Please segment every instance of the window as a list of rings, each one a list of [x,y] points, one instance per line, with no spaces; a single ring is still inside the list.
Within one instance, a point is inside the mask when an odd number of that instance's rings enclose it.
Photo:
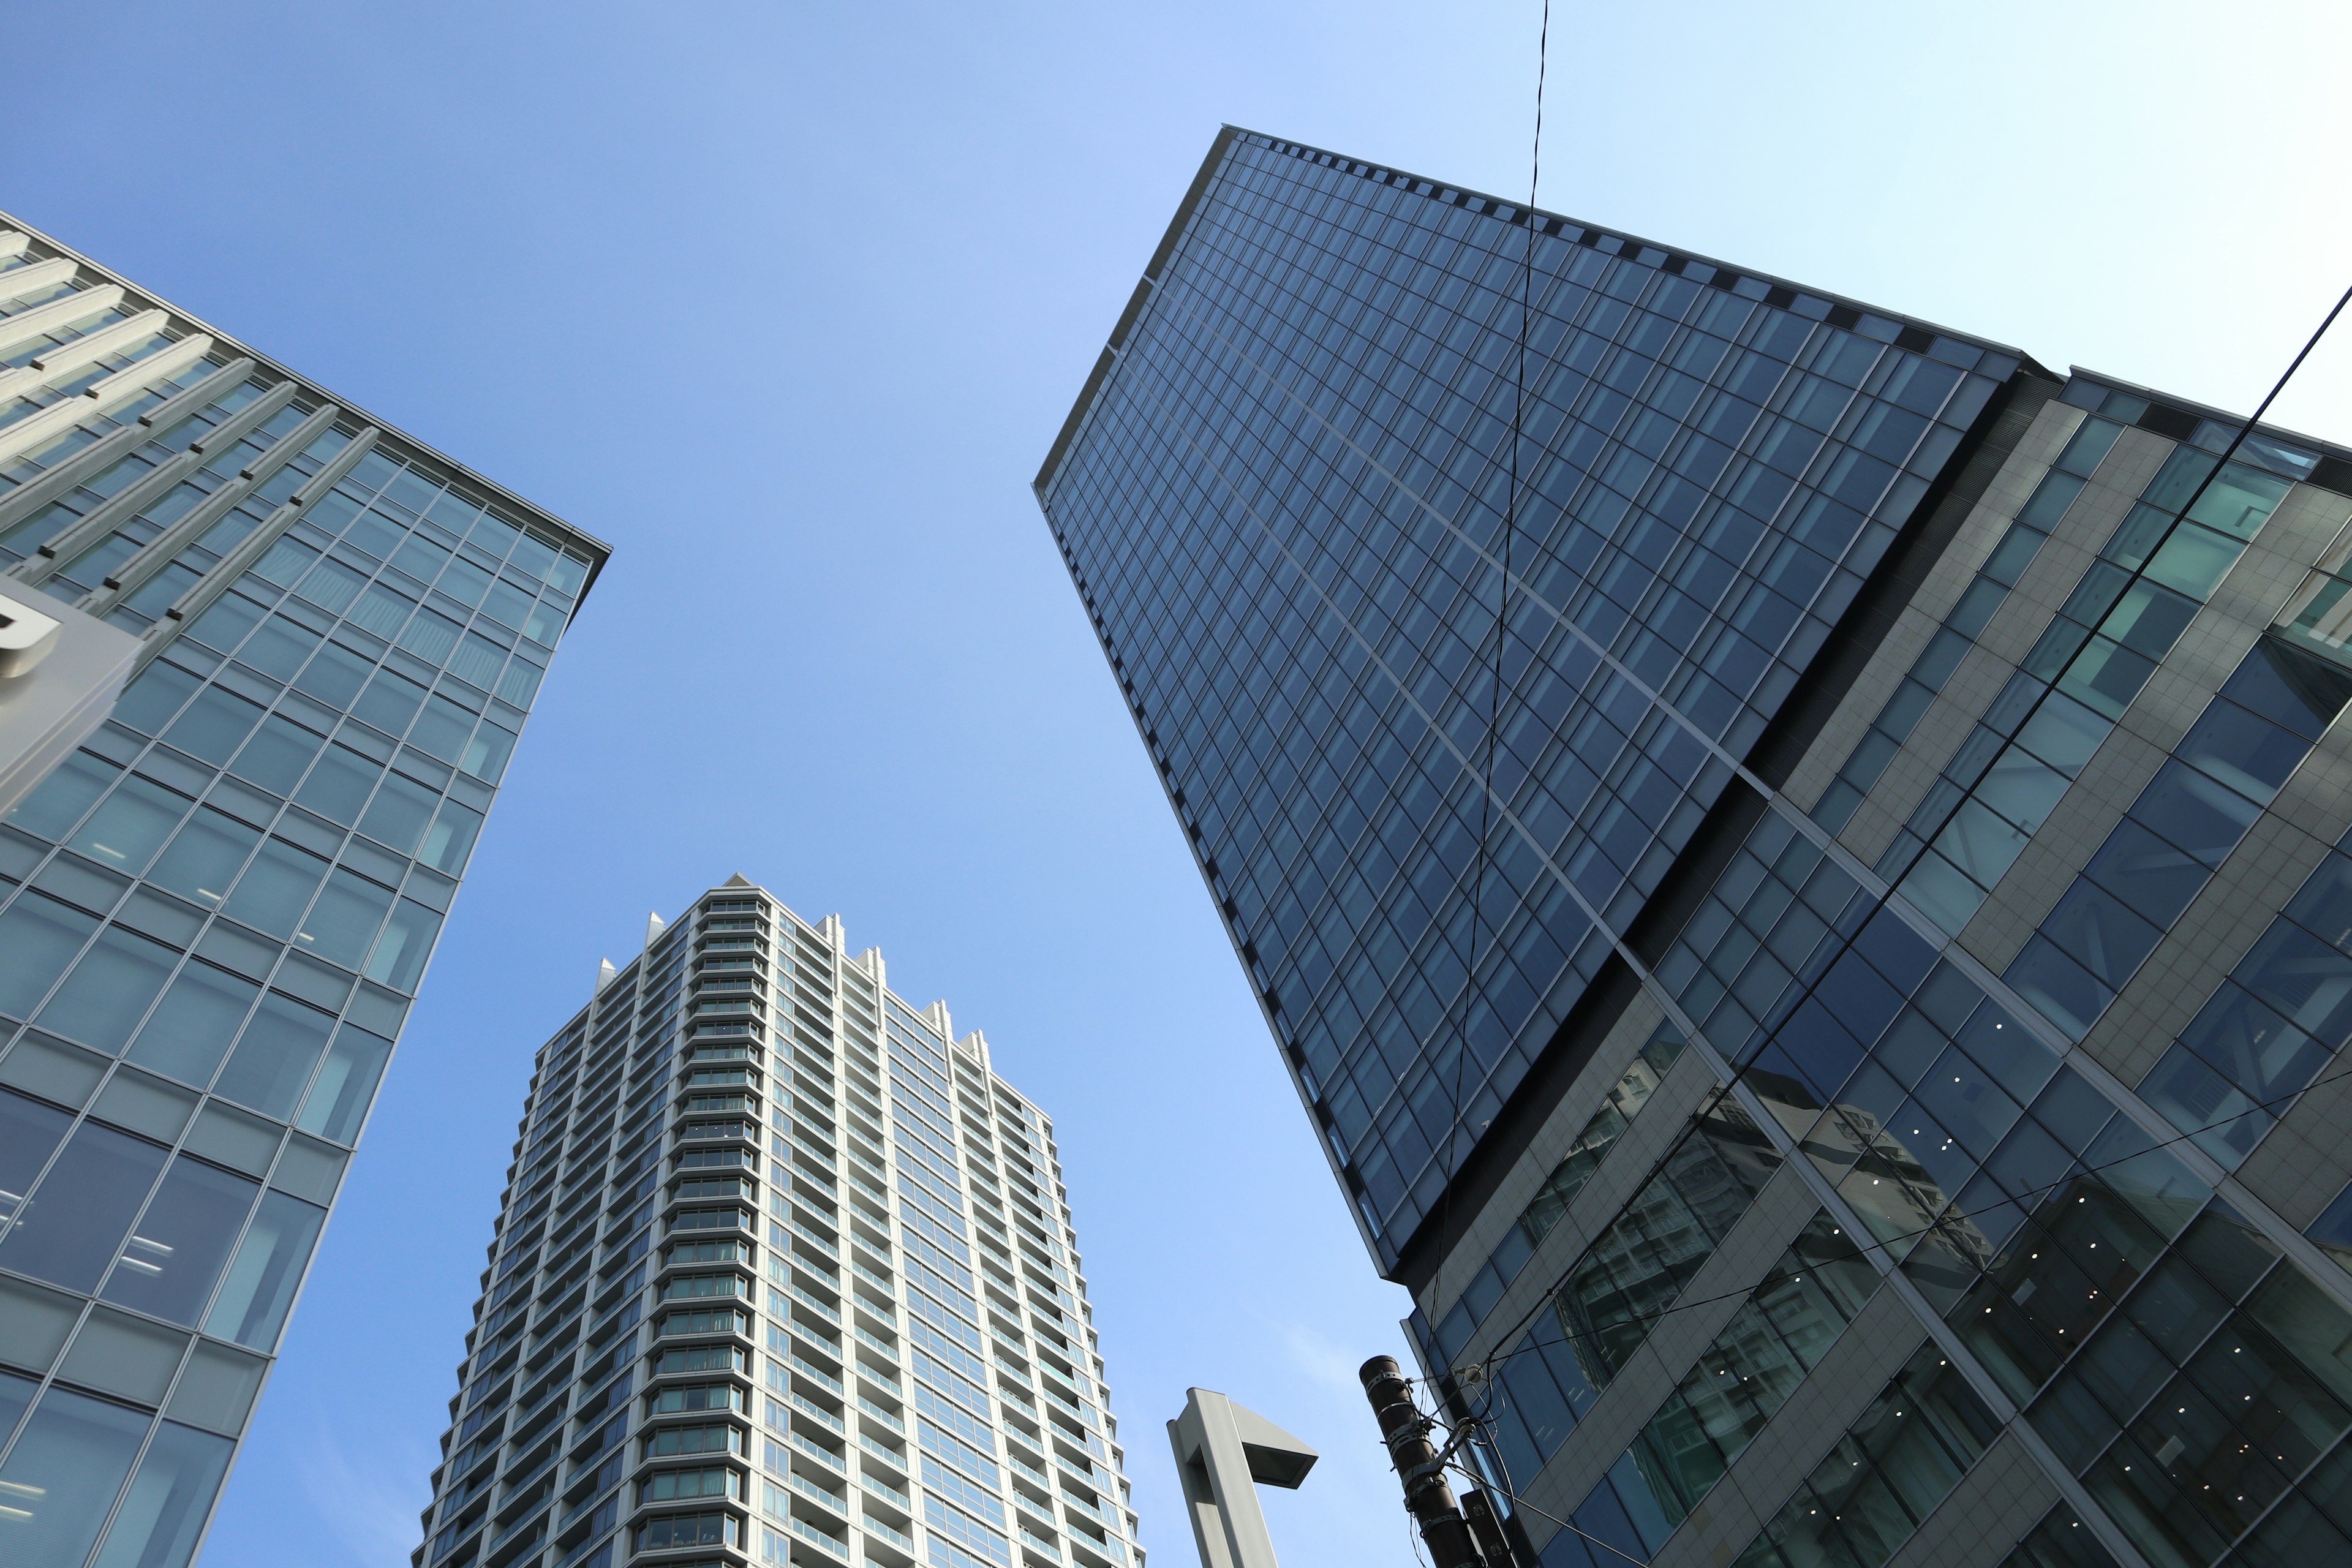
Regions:
[[[326,1215],[326,1210],[273,1190],[266,1192],[205,1324],[205,1331],[268,1352],[273,1350]]]
[[[698,1453],[732,1453],[740,1451],[742,1438],[737,1428],[724,1424],[696,1426],[671,1427],[659,1430],[644,1439],[644,1456],[649,1458]]]
[[[178,952],[115,925],[102,931],[39,1014],[38,1022],[44,1026],[112,1053],[121,1050],[179,960]]]
[[[742,1393],[732,1384],[714,1384],[664,1388],[648,1400],[648,1413],[656,1415],[703,1410],[738,1410],[741,1408]]]
[[[124,1237],[163,1165],[166,1152],[156,1145],[87,1121],[79,1126],[28,1201],[18,1206],[16,1222],[0,1242],[0,1265],[78,1290],[91,1291],[122,1244]]]
[[[737,1538],[737,1521],[730,1515],[718,1513],[660,1517],[638,1528],[637,1549],[643,1551],[666,1550],[699,1545],[733,1545]]]
[[[640,1503],[658,1502],[702,1498],[734,1498],[740,1495],[740,1480],[731,1469],[717,1468],[658,1472],[639,1487],[638,1500]],[[728,1432],[728,1427],[697,1429],[700,1431]]]
[[[192,961],[184,967],[141,1032],[130,1054],[130,1060],[192,1084],[204,1085],[209,1080],[260,992],[258,985],[201,961]]]
[[[186,1325],[194,1325],[260,1188],[257,1184],[184,1154],[174,1161],[137,1226],[123,1246],[103,1293],[105,1299]]]
[[[265,994],[215,1088],[215,1092],[279,1121],[289,1121],[334,1026],[334,1016],[272,991]]]
[[[45,1395],[0,1474],[0,1494],[9,1497],[12,1517],[7,1521],[12,1557],[26,1563],[80,1563],[92,1546],[145,1436],[150,1419],[143,1414],[54,1387]]]

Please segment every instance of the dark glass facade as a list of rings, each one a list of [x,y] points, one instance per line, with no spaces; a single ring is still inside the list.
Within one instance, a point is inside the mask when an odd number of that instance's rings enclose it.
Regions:
[[[1221,137],[1038,479],[1045,510],[1381,1268],[1415,1293],[1410,1327],[1440,1395],[1484,1421],[1475,1461],[1543,1568],[1612,1563],[2121,1568],[2352,1561],[2352,451],[2243,421],[1559,218],[1299,146],[1232,131]]]
[[[1249,134],[1226,135],[1038,485],[1039,497],[1378,1258],[1392,1266],[1476,1141],[1631,931],[1646,901],[2021,359],[2012,353],[1566,220],[1535,216],[1451,187]],[[1504,691],[1491,689],[1504,551],[1512,552]],[[1488,784],[1486,882],[1471,928],[1483,800]],[[1523,324],[1527,346],[1523,430],[1513,451]],[[1489,710],[1497,712],[1492,781],[1482,780]]]

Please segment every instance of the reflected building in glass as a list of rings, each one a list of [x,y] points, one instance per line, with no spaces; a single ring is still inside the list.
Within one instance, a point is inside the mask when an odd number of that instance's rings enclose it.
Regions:
[[[1036,479],[1040,504],[1378,1268],[1414,1293],[1412,1331],[1444,1395],[1489,1423],[1480,1458],[1530,1563],[1766,1568],[2352,1562],[2352,454],[2210,410],[1822,291],[1360,160],[1230,128],[1218,136]]]
[[[541,1048],[434,1485],[415,1568],[613,1568],[626,1563],[963,1568],[1142,1568],[1134,1515],[1050,1118],[993,1072],[982,1034],[955,1037],[944,1003],[917,1011],[889,989],[877,949],[847,957],[837,917],[812,925],[738,876],[671,923],[651,921],[645,952],[619,971],[604,964],[589,1004]]]
[[[0,1559],[31,1564],[179,1568],[197,1548],[443,922],[556,646],[607,552],[603,545],[47,238],[0,216],[0,596],[100,650],[77,702],[41,716],[41,735],[65,738],[0,824]],[[0,736],[16,725],[63,652],[0,682]]]

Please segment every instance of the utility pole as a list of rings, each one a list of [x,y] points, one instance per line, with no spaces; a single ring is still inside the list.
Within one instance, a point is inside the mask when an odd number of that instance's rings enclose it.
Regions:
[[[1405,1499],[1436,1568],[1511,1568],[1511,1554],[1485,1497],[1474,1494],[1474,1506],[1482,1522],[1493,1526],[1489,1548],[1501,1547],[1500,1555],[1484,1553],[1444,1476],[1438,1449],[1430,1440],[1431,1419],[1423,1416],[1412,1400],[1410,1384],[1394,1358],[1383,1355],[1364,1363],[1359,1375],[1403,1488]]]

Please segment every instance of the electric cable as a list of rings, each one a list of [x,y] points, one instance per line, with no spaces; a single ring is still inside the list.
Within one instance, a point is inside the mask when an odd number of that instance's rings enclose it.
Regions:
[[[1523,1510],[1542,1518],[1639,1568],[1651,1568],[1648,1560],[1634,1557],[1610,1542],[1583,1530],[1570,1520],[1564,1520],[1527,1501],[1506,1487],[1498,1489],[1457,1462],[1448,1466],[1479,1486],[1502,1490],[1516,1510]]]
[[[1471,1028],[1478,1000],[1478,944],[1486,882],[1492,858],[1489,847],[1494,807],[1494,770],[1506,674],[1514,548],[1520,494],[1535,268],[1535,205],[1539,184],[1543,107],[1548,71],[1549,0],[1542,0],[1528,199],[1517,221],[1526,231],[1521,270],[1521,294],[1507,466],[1508,482],[1503,516],[1499,578],[1494,627],[1495,647],[1482,760],[1478,774],[1479,811],[1470,902],[1470,923],[1455,1059],[1448,1088],[1448,1125],[1440,1163],[1445,1182],[1436,1234],[1439,1257],[1449,1248],[1463,1118],[1461,1102],[1464,1070],[1472,1051]]]

